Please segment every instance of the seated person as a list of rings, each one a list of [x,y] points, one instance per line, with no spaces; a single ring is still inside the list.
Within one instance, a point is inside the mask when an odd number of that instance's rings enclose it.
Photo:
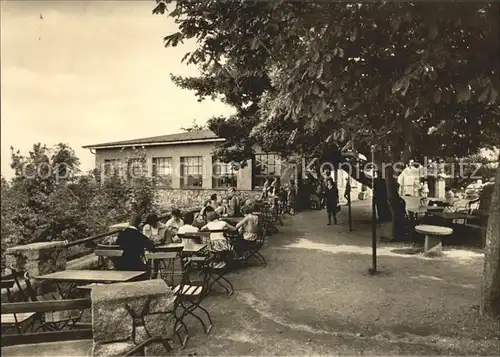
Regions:
[[[205,205],[195,217],[193,225],[197,227],[201,227],[205,225],[207,222],[207,215],[209,212],[213,212],[215,210],[209,205]]]
[[[453,200],[455,198],[455,194],[454,193],[450,188],[451,187],[445,187],[445,199],[449,201]]]
[[[190,233],[197,233],[200,229],[192,225],[194,221],[194,214],[191,212],[186,212],[183,217],[184,225],[180,227],[179,228],[177,233],[179,234]]]
[[[184,223],[181,217],[181,213],[179,209],[174,209],[171,214],[171,218],[167,221],[166,226],[167,230],[172,238],[172,242],[177,242],[181,240],[176,237],[177,232],[180,227],[184,225]]]
[[[130,226],[120,232],[117,239],[116,243],[123,250],[123,254],[119,260],[117,260],[116,268],[117,270],[138,271],[147,271],[150,269],[144,260],[144,256],[145,250],[153,250],[156,244],[138,230],[141,223],[141,217],[138,215],[134,215],[129,222]]]
[[[226,230],[231,231],[237,231],[237,229],[228,223],[222,220],[217,212],[212,211],[207,213],[207,220],[209,222],[200,229],[200,231]],[[209,249],[213,252],[227,252],[231,250],[231,246],[229,240],[225,237],[223,232],[215,232],[210,234],[210,242]]]
[[[219,205],[219,203],[217,201],[217,196],[216,194],[212,194],[209,201],[208,200],[208,205],[210,205],[213,209],[214,207],[214,211]]]
[[[166,225],[158,220],[157,214],[149,214],[146,219],[146,223],[144,226],[142,231],[144,235],[154,242],[156,244],[163,244],[165,239]]]
[[[228,201],[227,199],[223,199],[222,201],[215,210],[221,217],[227,217],[228,215]]]
[[[254,241],[258,238],[259,226],[259,217],[253,213],[254,210],[253,206],[246,205],[242,207],[242,212],[244,215],[244,217],[236,226],[237,229],[241,229],[243,233],[243,239],[249,241]]]

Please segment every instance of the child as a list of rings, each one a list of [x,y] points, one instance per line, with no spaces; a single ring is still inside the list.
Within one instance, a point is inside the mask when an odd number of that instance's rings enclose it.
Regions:
[[[338,202],[339,204],[339,195],[337,187],[333,179],[328,179],[327,183],[326,194],[325,192],[326,203],[328,218],[328,225],[331,225],[331,219],[333,215],[334,220],[334,224],[337,224],[337,217],[336,217]]]
[[[243,239],[249,241],[254,241],[257,239],[258,233],[259,220],[258,216],[254,214],[254,210],[253,206],[249,205],[242,206],[242,212],[244,215],[244,217],[236,226],[237,229],[241,229],[243,233]]]
[[[242,213],[244,214],[244,218],[235,226],[242,232],[242,239],[238,239],[235,244],[235,252],[237,257],[242,257],[249,242],[253,242],[258,239],[259,227],[259,217],[254,213],[254,207],[248,205],[242,206]]]
[[[173,242],[181,241],[178,239],[176,235],[179,228],[184,225],[184,223],[181,217],[181,211],[177,209],[173,209],[171,215],[172,217],[168,220],[165,226],[166,226],[168,232],[169,232]]]
[[[219,219],[220,217],[218,213],[214,211],[207,213],[207,219],[208,223],[201,228],[200,231],[217,231],[221,230],[236,231],[237,229],[228,223]],[[223,232],[215,232],[210,234],[210,244],[209,248],[212,252],[217,253],[230,252],[231,246],[229,240],[225,237]]]

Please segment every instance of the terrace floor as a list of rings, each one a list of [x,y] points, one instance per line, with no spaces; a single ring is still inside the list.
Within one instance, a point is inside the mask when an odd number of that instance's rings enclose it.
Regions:
[[[174,354],[180,356],[196,353],[196,355],[367,355],[498,355],[499,346],[498,323],[478,316],[478,306],[480,301],[483,264],[483,256],[479,251],[446,248],[444,257],[431,259],[416,255],[401,255],[391,251],[403,245],[380,243],[378,253],[379,275],[371,276],[366,273],[371,264],[370,205],[366,200],[353,203],[354,232],[348,232],[346,209],[341,212],[338,226],[326,226],[325,211],[301,213],[292,218],[287,217],[282,232],[271,237],[263,253],[268,261],[268,267],[247,267],[229,275],[236,292],[229,298],[221,294],[208,298],[204,305],[211,311],[215,324],[209,336],[204,335],[197,320],[187,321],[192,335],[185,350],[175,349]],[[66,343],[54,353],[54,345],[9,349],[2,349],[3,354],[12,356],[85,355],[92,346],[82,342],[72,348]]]

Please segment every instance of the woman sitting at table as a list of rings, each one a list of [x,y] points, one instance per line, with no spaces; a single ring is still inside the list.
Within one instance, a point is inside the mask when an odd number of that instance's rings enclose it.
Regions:
[[[133,271],[149,271],[148,265],[145,263],[144,256],[145,250],[153,250],[156,244],[138,230],[141,223],[141,217],[138,215],[134,215],[129,222],[130,226],[121,231],[118,236],[116,243],[123,250],[123,254],[120,259],[117,260],[116,269],[118,270]]]
[[[158,245],[164,243],[167,226],[163,223],[159,221],[156,214],[149,214],[146,219],[146,223],[143,228],[143,234],[151,240]]]
[[[231,245],[229,241],[225,236],[223,232],[215,232],[210,234],[210,239],[209,250],[214,253],[217,253],[219,258],[222,260],[227,256],[223,253],[229,253],[231,250]],[[234,232],[238,230],[235,227],[224,221],[219,219],[221,218],[218,213],[214,211],[211,212],[207,213],[207,219],[208,223],[201,228],[200,231],[220,231],[225,230]]]
[[[167,230],[168,233],[171,238],[172,242],[178,242],[181,240],[177,238],[177,233],[179,228],[184,225],[184,223],[181,217],[181,213],[179,209],[173,209],[171,213],[171,217],[167,222],[165,226],[166,226]]]

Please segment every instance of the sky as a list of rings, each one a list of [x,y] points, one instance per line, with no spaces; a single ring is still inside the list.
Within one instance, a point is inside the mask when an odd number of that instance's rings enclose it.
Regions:
[[[26,155],[34,143],[40,142],[50,147],[60,142],[69,144],[75,151],[81,162],[81,170],[94,168],[94,156],[83,145],[161,135],[179,132],[182,127],[189,127],[194,120],[201,125],[211,116],[232,113],[232,109],[219,102],[209,100],[199,103],[192,92],[178,88],[170,81],[170,74],[185,75],[197,75],[197,68],[180,63],[184,54],[194,49],[196,44],[191,42],[175,48],[164,48],[162,38],[177,30],[176,24],[168,16],[152,15],[154,0],[128,1],[87,1],[67,0],[51,1],[1,0],[1,174],[9,179],[13,173],[10,167],[11,145]]]

